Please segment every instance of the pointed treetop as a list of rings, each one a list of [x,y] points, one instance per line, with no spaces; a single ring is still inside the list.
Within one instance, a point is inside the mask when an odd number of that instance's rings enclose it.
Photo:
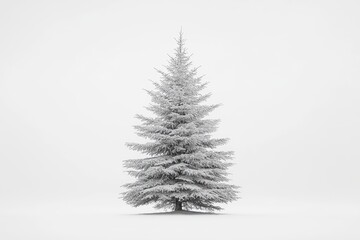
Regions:
[[[176,50],[179,53],[184,53],[184,44],[185,40],[183,39],[183,35],[182,26],[179,33],[179,37],[176,39],[178,46]]]

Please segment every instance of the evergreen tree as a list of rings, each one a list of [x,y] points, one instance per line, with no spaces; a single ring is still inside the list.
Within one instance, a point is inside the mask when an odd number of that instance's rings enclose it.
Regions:
[[[232,164],[227,161],[232,158],[233,152],[229,151],[215,151],[216,146],[226,143],[227,139],[214,139],[209,134],[215,131],[219,120],[203,119],[207,114],[220,105],[201,105],[211,94],[201,94],[200,91],[205,88],[206,83],[202,83],[202,77],[197,77],[197,68],[193,68],[188,54],[184,46],[184,40],[180,31],[174,56],[170,58],[166,71],[156,70],[162,75],[159,83],[154,82],[155,90],[146,92],[152,97],[152,103],[147,109],[154,113],[154,117],[136,116],[143,124],[135,126],[138,135],[150,140],[146,143],[126,143],[132,149],[147,154],[149,158],[125,160],[124,166],[131,169],[128,173],[136,178],[136,182],[123,185],[128,189],[123,194],[123,198],[127,203],[136,207],[142,205],[154,203],[156,208],[170,208],[177,211],[185,209],[218,210],[222,209],[214,203],[226,203],[237,199],[237,186],[227,184],[228,179],[226,170]]]

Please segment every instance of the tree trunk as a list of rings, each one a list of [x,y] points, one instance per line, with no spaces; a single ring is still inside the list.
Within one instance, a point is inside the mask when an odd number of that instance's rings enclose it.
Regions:
[[[182,211],[182,202],[177,199],[175,201],[175,211]]]

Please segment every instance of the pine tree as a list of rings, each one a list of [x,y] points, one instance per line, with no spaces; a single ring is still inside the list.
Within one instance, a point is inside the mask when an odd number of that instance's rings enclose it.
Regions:
[[[155,208],[169,208],[176,211],[183,210],[198,209],[212,211],[222,209],[215,203],[226,203],[237,199],[236,186],[227,183],[227,168],[232,165],[227,160],[232,159],[233,151],[215,151],[216,147],[226,143],[228,139],[214,139],[209,135],[216,130],[219,120],[203,119],[206,115],[220,105],[202,105],[204,101],[209,98],[211,94],[201,94],[200,91],[204,89],[207,83],[202,83],[202,77],[197,76],[197,68],[192,67],[192,63],[185,47],[182,32],[180,32],[174,57],[170,56],[169,63],[165,71],[157,70],[160,74],[162,80],[153,83],[156,90],[147,91],[152,99],[152,103],[147,109],[154,113],[154,117],[146,117],[142,115],[135,115],[141,121],[141,125],[134,126],[138,135],[151,141],[144,143],[126,143],[132,149],[147,154],[149,158],[125,160],[124,166],[131,169],[127,172],[136,178],[136,182],[123,185],[128,189],[123,194],[123,198],[127,203],[136,207],[145,204],[156,203]]]

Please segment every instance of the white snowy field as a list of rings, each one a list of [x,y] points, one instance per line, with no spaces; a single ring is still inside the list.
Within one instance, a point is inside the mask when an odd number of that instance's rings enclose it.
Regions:
[[[0,239],[13,240],[33,239],[39,240],[46,239],[85,239],[89,240],[96,239],[215,239],[270,239],[283,240],[297,239],[301,240],[308,239],[345,240],[360,239],[360,219],[359,208],[332,206],[321,208],[317,206],[309,206],[300,208],[290,207],[280,207],[266,210],[255,206],[244,206],[235,213],[178,215],[160,214],[141,214],[139,210],[133,211],[124,211],[120,209],[112,208],[91,207],[72,209],[53,205],[35,208],[30,210],[7,211],[0,215]]]

